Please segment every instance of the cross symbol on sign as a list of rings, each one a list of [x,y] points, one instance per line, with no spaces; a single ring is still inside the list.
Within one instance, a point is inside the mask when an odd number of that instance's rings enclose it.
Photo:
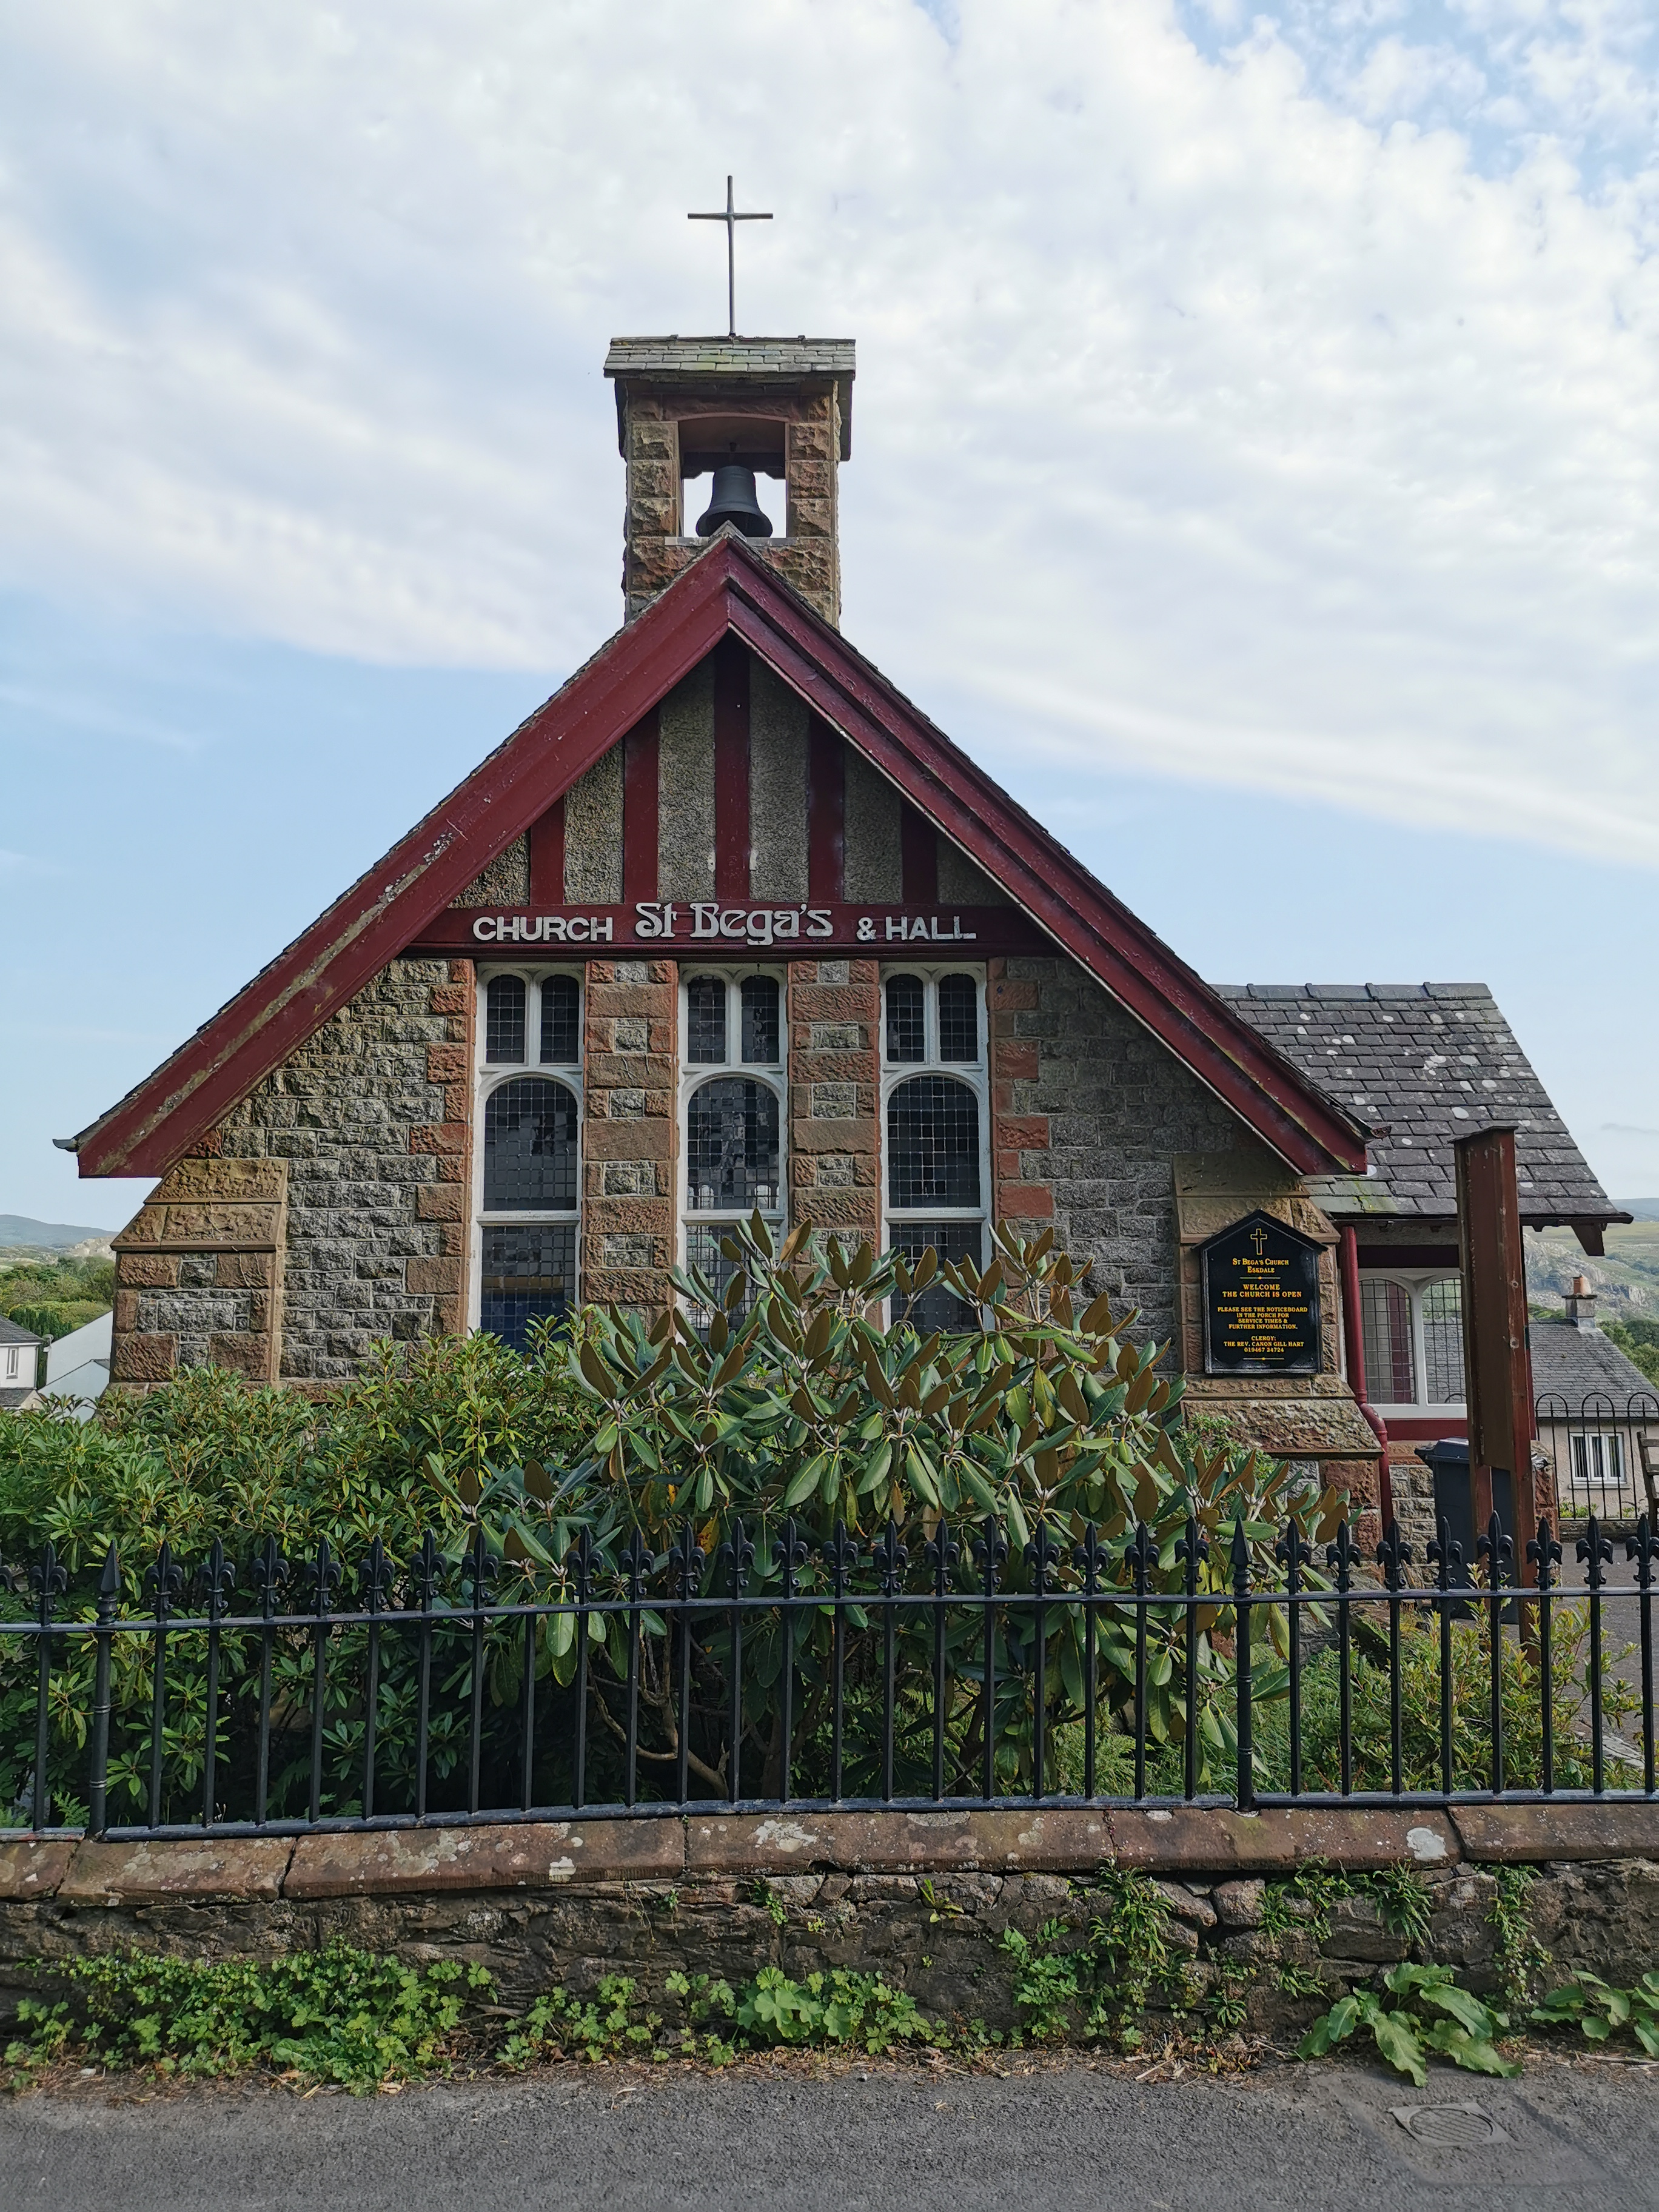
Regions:
[[[1250,1240],[1259,1261],[1262,1257],[1267,1240],[1264,1231],[1259,1224],[1253,1232]]]

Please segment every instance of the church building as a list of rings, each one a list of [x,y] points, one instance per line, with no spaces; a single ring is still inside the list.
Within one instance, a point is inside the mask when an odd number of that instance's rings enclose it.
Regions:
[[[118,1243],[112,1388],[143,1389],[203,1361],[316,1393],[349,1376],[371,1341],[485,1328],[511,1341],[579,1301],[662,1309],[675,1263],[721,1278],[720,1236],[736,1217],[984,1259],[993,1224],[1048,1224],[1237,1434],[1324,1470],[1375,1503],[1380,1446],[1364,1408],[1366,1356],[1430,1383],[1434,1320],[1455,1309],[1456,1233],[1445,1203],[1452,1135],[1486,1119],[1517,1120],[1527,1218],[1572,1222],[1591,1249],[1613,1209],[1479,986],[1211,988],[840,635],[837,472],[851,456],[854,346],[845,340],[617,339],[608,355],[626,483],[623,625],[558,692],[157,1071],[72,1140],[82,1175],[161,1178]],[[787,519],[778,536],[756,501],[757,474],[782,481]],[[1449,1431],[1462,1412],[1449,1389],[1421,1417]],[[949,1324],[953,1301],[936,1287],[916,1319]]]

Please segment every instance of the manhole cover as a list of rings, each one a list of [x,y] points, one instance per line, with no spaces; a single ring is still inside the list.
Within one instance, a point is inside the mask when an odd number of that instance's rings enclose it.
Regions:
[[[1470,2148],[1510,2140],[1504,2131],[1478,2106],[1469,2103],[1442,2105],[1425,2105],[1392,2108],[1393,2116],[1417,2142],[1429,2147],[1443,2148]]]

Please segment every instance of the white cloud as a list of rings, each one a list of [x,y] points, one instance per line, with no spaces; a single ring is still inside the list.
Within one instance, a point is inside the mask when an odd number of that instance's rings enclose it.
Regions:
[[[740,238],[739,317],[746,328],[848,331],[860,341],[854,460],[844,484],[848,628],[916,696],[963,701],[986,748],[1038,744],[1091,773],[1122,759],[1648,861],[1659,859],[1659,754],[1650,732],[1659,573],[1659,283],[1652,259],[1654,180],[1632,157],[1592,190],[1567,124],[1651,109],[1652,77],[1629,9],[1463,9],[1451,40],[1390,4],[1327,13],[1342,53],[1260,20],[1236,47],[1203,54],[1158,0],[971,0],[928,11],[900,0],[733,0],[720,8],[592,0],[352,0],[335,11],[174,0],[63,0],[17,29],[0,106],[9,161],[0,174],[0,578],[372,659],[495,665],[572,665],[617,620],[621,476],[600,359],[611,331],[718,327],[720,237],[684,221],[735,169],[743,198],[778,213]],[[1456,111],[1518,99],[1525,114],[1506,161],[1473,160]]]

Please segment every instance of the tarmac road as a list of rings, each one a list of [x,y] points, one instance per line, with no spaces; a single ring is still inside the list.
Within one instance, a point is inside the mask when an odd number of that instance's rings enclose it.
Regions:
[[[79,2094],[34,2094],[0,2108],[0,2203],[6,2212],[420,2212],[438,2205],[481,2212],[571,2207],[708,2212],[915,2212],[918,2206],[1018,2208],[1018,2212],[1189,2212],[1455,2205],[1462,2212],[1530,2207],[1625,2212],[1659,2206],[1659,2070],[1542,2058],[1511,2083],[1435,2070],[1425,2092],[1362,2063],[1274,2068],[1246,2076],[1138,2084],[1127,2072],[1054,2063],[999,2077],[882,2064],[833,2073],[797,2058],[787,2066],[749,2065],[714,2077],[644,2068],[557,2069],[532,2080],[434,2087],[368,2100],[260,2090],[191,2090],[145,2102],[118,2100],[100,2082]],[[1392,2109],[1435,2108],[1437,2126],[1474,2138],[1468,2147],[1435,2148],[1401,2125]]]

